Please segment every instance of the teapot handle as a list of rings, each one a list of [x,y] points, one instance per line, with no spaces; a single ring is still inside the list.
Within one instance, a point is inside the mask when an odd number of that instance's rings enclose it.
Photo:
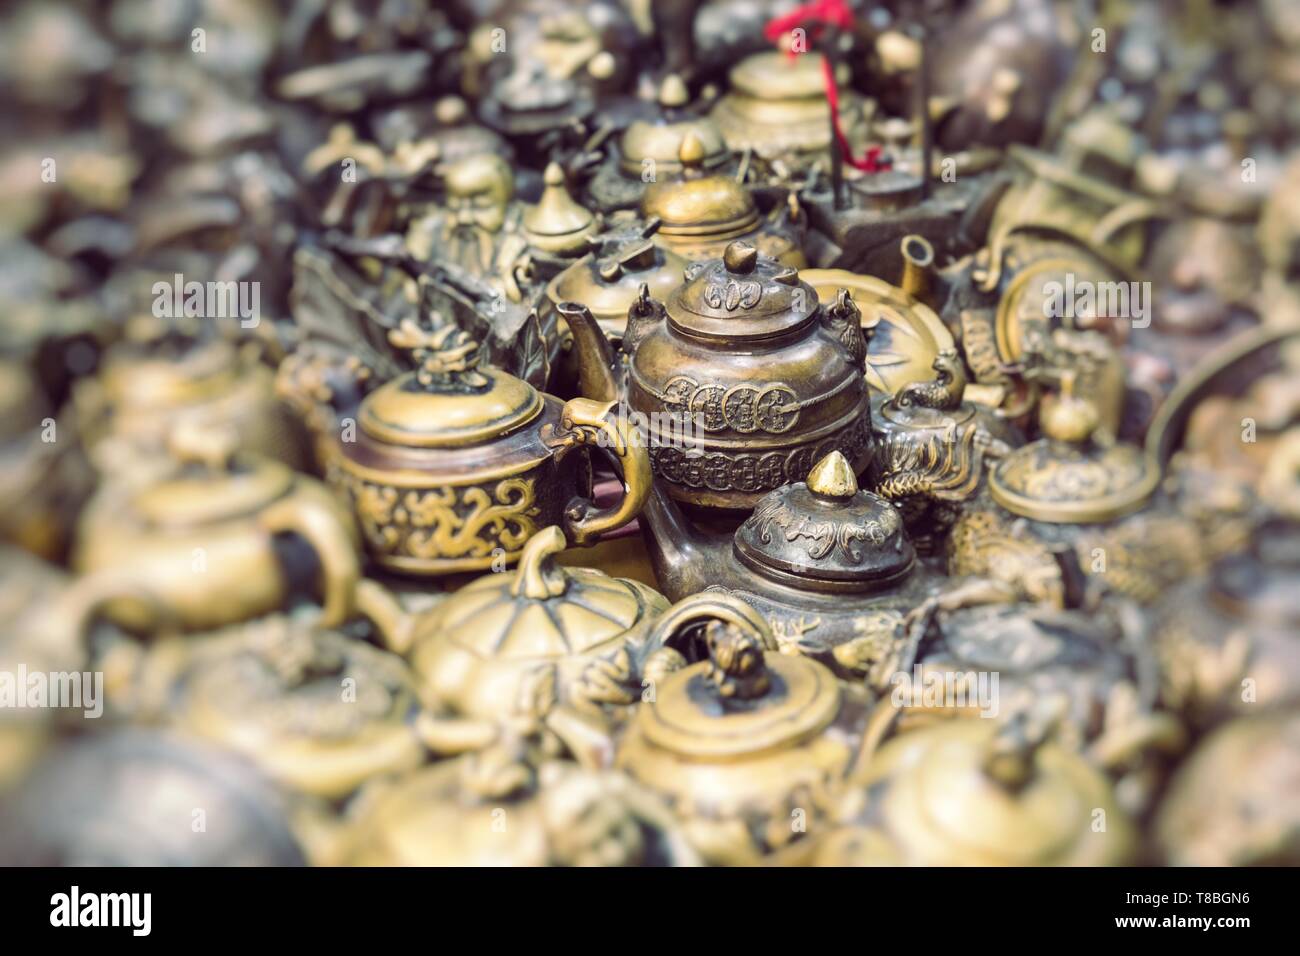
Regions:
[[[259,526],[268,533],[291,532],[301,535],[315,552],[321,565],[322,614],[320,622],[323,627],[335,627],[343,625],[353,613],[360,574],[360,564],[355,533],[348,520],[344,519],[337,510],[323,502],[299,495],[291,495],[270,505],[259,517]]]
[[[576,497],[567,504],[563,521],[565,533],[574,544],[580,546],[592,544],[603,533],[617,529],[632,520],[641,512],[652,487],[652,476],[649,455],[643,437],[635,425],[615,413],[618,402],[600,402],[576,397],[565,404],[553,447],[561,455],[578,446],[596,446],[604,449],[619,467],[625,491],[621,500],[610,508],[598,509],[590,498]]]

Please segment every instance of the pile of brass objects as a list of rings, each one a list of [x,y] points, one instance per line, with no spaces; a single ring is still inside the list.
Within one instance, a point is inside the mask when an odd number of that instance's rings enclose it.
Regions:
[[[793,5],[773,0],[475,0],[382,4],[343,0],[80,4],[24,0],[0,17],[3,207],[0,245],[0,862],[318,865],[1068,865],[1300,863],[1300,35],[1295,4],[1021,1],[816,4],[844,15],[764,32]]]

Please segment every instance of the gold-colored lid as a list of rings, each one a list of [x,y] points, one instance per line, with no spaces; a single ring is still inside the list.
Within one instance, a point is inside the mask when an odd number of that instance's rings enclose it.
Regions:
[[[771,100],[806,99],[812,98],[824,101],[825,91],[822,58],[819,54],[790,56],[780,51],[765,51],[750,55],[734,66],[729,73],[730,88],[738,92],[758,99]],[[847,67],[841,63],[836,78],[841,85],[849,79]]]
[[[860,489],[851,466],[841,452],[835,450],[816,464],[805,481],[783,486],[764,497],[737,531],[733,541],[734,554],[746,566],[798,588],[801,582],[815,582],[820,586],[853,591],[881,587],[898,580],[912,569],[916,557],[897,508],[877,495]]]
[[[234,347],[225,340],[214,340],[195,344],[178,356],[159,354],[139,354],[117,351],[105,363],[100,378],[106,393],[114,403],[148,408],[193,402],[228,392],[239,373],[239,361]]]
[[[549,527],[528,540],[516,571],[483,577],[457,592],[438,606],[432,642],[446,641],[484,659],[544,660],[585,653],[626,633],[650,614],[659,612],[667,602],[646,603],[647,590],[592,569],[561,567],[554,560],[567,544],[559,527]],[[419,660],[426,655],[416,652],[417,669],[423,670]]]
[[[556,276],[548,286],[548,296],[553,303],[572,301],[586,305],[599,321],[621,328],[625,326],[628,310],[638,298],[641,285],[647,285],[652,298],[662,302],[680,285],[687,261],[674,252],[654,243],[651,237],[660,226],[656,220],[623,232],[605,233],[592,242],[592,252]]]
[[[201,657],[185,685],[180,719],[189,730],[248,756],[272,776],[298,790],[331,799],[345,797],[372,776],[413,768],[426,757],[407,721],[418,705],[414,676],[401,659],[348,636],[282,617],[274,617],[245,626],[237,642],[215,646],[216,657]]]
[[[655,703],[641,708],[636,719],[648,743],[690,761],[723,761],[797,747],[826,730],[841,710],[841,693],[833,673],[821,665],[804,657],[764,653],[762,647],[730,629],[722,635],[728,646],[711,649],[711,660],[688,666],[662,681]]]
[[[209,424],[185,423],[175,428],[168,439],[169,451],[179,464],[176,473],[137,492],[132,499],[133,512],[152,526],[162,528],[189,528],[252,514],[289,492],[294,480],[292,471],[282,463],[258,457],[235,457],[234,452],[238,439],[233,430]]]
[[[1106,446],[1092,439],[1086,417],[1061,414],[1043,422],[1048,436],[1017,449],[1000,461],[989,476],[989,492],[996,502],[1016,515],[1051,523],[1094,523],[1110,521],[1136,511],[1146,504],[1160,482],[1161,470],[1156,460],[1137,446],[1122,443]]]
[[[819,311],[818,297],[811,287],[801,281],[796,270],[760,253],[752,243],[737,240],[727,245],[721,258],[692,266],[686,273],[686,281],[669,298],[666,307],[672,326],[688,334],[729,339],[733,341],[763,339],[785,334],[809,323]]]
[[[652,160],[656,167],[656,174],[677,172],[681,168],[679,152],[685,136],[693,134],[700,142],[703,154],[701,164],[704,169],[712,169],[727,163],[731,155],[726,142],[716,123],[707,118],[679,113],[687,104],[689,95],[685,85],[679,76],[670,73],[661,84],[658,101],[665,115],[657,120],[638,119],[632,122],[623,133],[620,142],[620,169],[625,175],[639,177],[643,173],[645,160]]]
[[[877,754],[867,786],[887,777],[891,782],[882,807],[887,829],[909,860],[925,865],[1093,865],[1122,863],[1132,850],[1132,831],[1104,778],[1080,757],[1055,744],[1017,738],[1017,724],[973,719],[951,721],[896,737]],[[1097,809],[1105,812],[1105,829],[1098,831],[1093,826]]]
[[[697,133],[689,132],[683,137],[677,156],[683,168],[680,176],[672,180],[652,182],[644,191],[640,206],[641,218],[661,220],[660,234],[665,237],[703,237],[721,240],[742,235],[754,228],[759,220],[759,210],[749,190],[730,176],[704,173],[705,147]]]
[[[407,447],[456,447],[481,443],[517,430],[536,418],[543,406],[542,395],[527,383],[499,369],[478,367],[479,355],[478,344],[452,326],[428,331],[408,320],[388,337],[396,346],[413,350],[421,367],[382,386],[364,399],[358,417],[361,428],[371,437],[390,444]]]
[[[578,256],[585,252],[596,225],[595,215],[575,201],[569,193],[563,169],[558,163],[552,162],[544,170],[544,191],[538,203],[527,208],[522,217],[523,231],[531,246],[546,252],[563,256]]]

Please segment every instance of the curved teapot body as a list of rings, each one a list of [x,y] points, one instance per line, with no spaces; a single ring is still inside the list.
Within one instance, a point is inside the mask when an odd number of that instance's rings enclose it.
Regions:
[[[851,298],[824,309],[812,288],[800,282],[796,272],[760,255],[752,246],[739,242],[730,244],[723,259],[688,269],[687,282],[670,296],[659,321],[630,320],[628,335],[635,343],[628,369],[627,403],[633,414],[644,417],[653,472],[661,486],[677,501],[712,509],[751,509],[763,495],[785,483],[804,480],[815,461],[838,449],[860,473],[871,459],[870,407],[862,366],[865,347]]]
[[[552,396],[542,396],[535,425],[488,444],[452,449],[397,446],[376,441],[359,428],[356,440],[337,459],[337,487],[350,501],[371,555],[379,565],[399,573],[424,575],[484,570],[503,560],[516,561],[525,543],[542,528],[563,523],[566,507],[573,496],[589,494],[591,483],[590,461],[585,453],[558,456],[541,435],[559,431],[563,405]]]

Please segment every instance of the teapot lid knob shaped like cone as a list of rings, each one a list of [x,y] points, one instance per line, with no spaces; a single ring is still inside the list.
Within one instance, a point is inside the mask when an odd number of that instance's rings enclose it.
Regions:
[[[850,499],[857,495],[859,488],[856,477],[850,464],[843,454],[837,450],[832,452],[817,463],[808,474],[807,487],[814,493],[826,497],[840,499]]]

